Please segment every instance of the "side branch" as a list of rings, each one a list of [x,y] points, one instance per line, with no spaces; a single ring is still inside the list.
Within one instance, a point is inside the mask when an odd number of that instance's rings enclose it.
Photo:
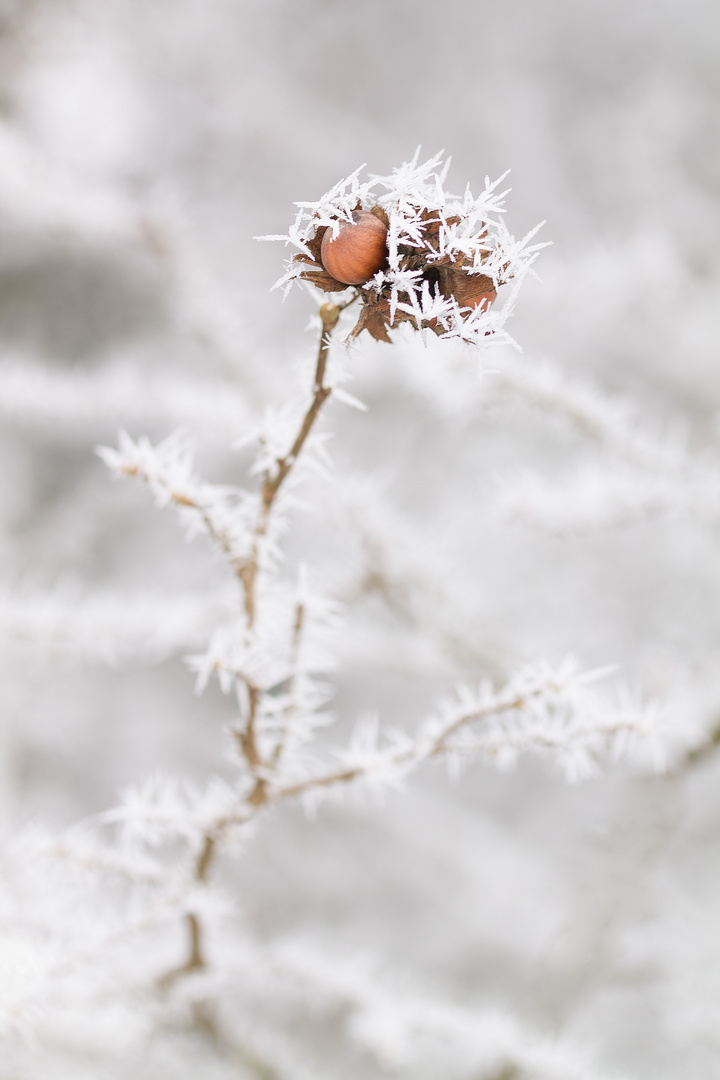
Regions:
[[[583,686],[605,672],[578,673],[565,665],[555,671],[521,671],[505,689],[496,695],[482,689],[475,699],[468,691],[462,691],[459,702],[428,721],[414,737],[397,732],[386,747],[362,744],[341,753],[343,766],[336,771],[310,777],[269,791],[268,800],[272,801],[303,796],[308,793],[348,783],[366,776],[396,773],[399,779],[419,765],[444,755],[495,758],[527,752],[553,755],[571,777],[591,773],[597,758],[617,749],[617,740],[647,735],[652,709],[612,704],[584,693]],[[467,732],[479,723],[489,726],[475,736]]]
[[[205,882],[215,857],[229,835],[271,805],[375,777],[393,784],[422,764],[443,756],[476,756],[496,759],[526,751],[553,755],[571,776],[582,775],[600,754],[617,752],[618,741],[647,734],[646,709],[613,704],[585,693],[585,686],[607,672],[581,672],[569,660],[556,669],[534,666],[522,670],[498,693],[484,686],[475,694],[461,688],[458,701],[446,705],[413,736],[397,732],[384,746],[365,736],[339,754],[339,768],[282,785],[273,779],[275,761],[261,762],[251,770],[256,782],[243,802],[208,825],[194,864],[195,881]],[[188,916],[189,954],[185,964],[168,978],[196,970],[203,965],[202,928]],[[303,618],[301,606],[296,610],[295,633],[299,639]],[[479,723],[487,728],[471,736],[468,730]]]
[[[390,752],[384,759],[384,763],[405,768],[419,765],[453,749],[448,743],[452,735],[476,722],[509,712],[522,710],[533,699],[541,696],[549,690],[547,684],[521,694],[514,695],[503,701],[494,701],[491,705],[466,712],[446,724],[429,739],[416,741]],[[347,783],[366,775],[371,771],[371,767],[359,765],[312,778],[272,791],[270,798],[279,800],[299,797],[310,791]]]

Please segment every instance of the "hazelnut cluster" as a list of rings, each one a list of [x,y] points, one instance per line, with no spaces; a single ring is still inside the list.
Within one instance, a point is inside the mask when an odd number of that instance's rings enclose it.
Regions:
[[[362,184],[356,171],[316,203],[299,203],[299,216],[287,236],[266,239],[282,239],[298,248],[278,286],[305,281],[326,292],[340,292],[354,286],[360,299],[360,313],[351,338],[366,330],[376,339],[391,342],[390,330],[405,322],[418,329],[475,342],[501,334],[519,283],[542,245],[528,246],[532,233],[517,243],[507,231],[502,217],[504,194],[496,191],[502,179],[491,184],[487,179],[482,195],[475,199],[468,190],[462,198],[445,193],[443,185],[447,169],[438,156],[418,165],[417,156],[387,177],[374,177]],[[500,286],[514,282],[501,311],[491,310]]]

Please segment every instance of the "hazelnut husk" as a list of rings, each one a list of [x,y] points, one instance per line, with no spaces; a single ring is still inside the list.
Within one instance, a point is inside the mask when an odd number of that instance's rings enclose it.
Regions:
[[[461,308],[488,308],[496,297],[496,283],[491,277],[477,272],[468,258],[440,254],[439,239],[441,220],[435,211],[425,210],[421,215],[423,226],[423,246],[400,244],[398,248],[400,270],[419,270],[433,291],[438,291],[447,298],[454,297]],[[333,249],[329,241],[325,241],[330,226],[318,226],[313,237],[306,243],[310,254],[300,253],[294,257],[295,261],[305,264],[299,276],[326,292],[344,291],[351,283],[358,289],[361,305],[358,321],[350,334],[351,339],[366,329],[375,340],[391,342],[388,331],[406,320],[417,326],[415,314],[396,308],[391,318],[391,285],[387,282],[379,289],[361,287],[372,278],[372,273],[362,281],[345,281],[336,275],[344,270],[326,256]],[[366,212],[359,203],[354,211],[367,226],[367,218],[375,217],[384,228],[383,245],[388,223],[386,212],[377,205]],[[422,325],[440,336],[447,330],[433,318]],[[447,218],[447,224],[460,223],[460,217]],[[370,223],[369,228],[379,237],[381,230]],[[400,302],[409,302],[409,297],[400,293]],[[492,253],[488,246],[487,257]]]

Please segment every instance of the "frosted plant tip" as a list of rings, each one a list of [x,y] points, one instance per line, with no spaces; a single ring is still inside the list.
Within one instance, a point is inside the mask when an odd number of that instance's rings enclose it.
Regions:
[[[448,163],[438,155],[421,164],[416,156],[386,177],[376,176],[361,182],[359,169],[316,202],[299,202],[297,218],[286,236],[266,239],[281,239],[298,249],[277,285],[288,288],[296,282],[308,283],[329,294],[355,288],[361,309],[351,338],[366,330],[374,339],[391,342],[390,331],[405,322],[415,329],[479,344],[503,336],[502,328],[513,306],[517,288],[543,244],[529,245],[537,229],[516,242],[503,223],[505,191],[498,190],[504,176],[493,182],[486,178],[484,190],[476,198],[468,188],[461,197],[444,191]],[[513,286],[495,309],[498,291],[512,280]]]

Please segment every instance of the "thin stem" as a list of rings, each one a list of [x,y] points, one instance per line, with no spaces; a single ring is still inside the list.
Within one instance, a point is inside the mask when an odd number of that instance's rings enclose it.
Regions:
[[[337,324],[341,308],[336,305],[324,304],[319,311],[322,323],[313,384],[313,396],[291,448],[283,457],[277,459],[274,472],[266,471],[260,495],[260,507],[253,534],[253,540],[250,554],[241,572],[241,579],[244,588],[246,613],[249,629],[254,625],[256,614],[256,581],[259,568],[260,543],[267,531],[270,516],[276,497],[295,463],[332,388],[325,385],[324,381],[332,332]]]
[[[262,542],[267,533],[270,517],[276,498],[299,456],[325,402],[333,389],[324,383],[332,332],[339,321],[340,306],[324,303],[319,310],[322,325],[314,374],[312,398],[290,450],[277,460],[273,471],[266,471],[260,494],[260,505],[253,533],[250,555],[239,571],[243,589],[248,636],[252,635],[257,616],[257,582],[260,566],[260,554]],[[248,712],[245,726],[239,737],[240,749],[255,779],[255,787],[250,797],[251,805],[262,805],[266,798],[267,781],[259,774],[265,764],[258,747],[256,724],[261,695],[258,688],[248,683]]]
[[[206,961],[203,950],[203,941],[202,926],[198,916],[191,912],[184,916],[188,935],[188,954],[186,959],[183,963],[164,974],[158,981],[158,985],[164,989],[168,989],[179,979],[185,976],[205,969]]]
[[[680,768],[684,768],[693,767],[703,762],[720,748],[720,721],[718,721],[710,731],[703,742],[688,752],[681,764]]]
[[[243,1067],[243,1070],[248,1070],[259,1080],[280,1080],[280,1074],[274,1065],[261,1056],[255,1049],[239,1043],[227,1035],[222,1028],[214,1011],[207,1002],[196,1003],[194,1017],[196,1026],[205,1033],[220,1052],[232,1058]]]
[[[360,764],[332,772],[311,777],[286,786],[273,788],[266,778],[259,776],[241,811],[216,820],[207,832],[195,865],[195,879],[199,882],[205,881],[221,840],[234,827],[247,822],[266,806],[336,785],[349,783],[369,773],[368,767]],[[414,744],[398,748],[386,758],[386,764],[413,767],[452,751],[452,737],[462,728],[494,716],[523,709],[533,699],[558,687],[551,681],[539,683],[523,692],[497,698],[448,720],[441,729],[425,740],[421,737]],[[202,968],[206,965],[202,944],[202,928],[194,913],[187,916],[190,936],[189,956],[184,964],[160,981],[166,985],[180,976]],[[301,634],[302,618],[299,604],[295,622],[296,635]],[[548,747],[556,747],[557,741],[544,737],[536,741]],[[493,753],[493,747],[487,745],[486,750]]]
[[[233,570],[241,575],[243,562],[234,553],[234,547],[232,539],[224,528],[215,521],[210,510],[194,497],[186,492],[171,489],[167,494],[170,502],[175,506],[194,510],[200,518],[209,536],[219,547],[228,558]],[[147,471],[138,464],[121,465],[120,472],[123,476],[136,478],[145,483],[150,483],[151,479]]]
[[[172,969],[160,978],[159,985],[164,988],[168,988],[178,979],[197,971],[205,969],[207,965],[203,942],[203,928],[199,916],[193,912],[189,912],[185,918],[188,936],[188,953],[184,962],[177,967]],[[204,882],[207,878],[216,849],[217,843],[216,834],[208,832],[203,839],[203,843],[195,864],[194,879],[199,883]]]
[[[419,745],[399,750],[392,756],[392,764],[401,765],[431,760],[448,751],[448,741],[452,735],[462,728],[490,716],[523,708],[529,699],[540,695],[547,690],[547,686],[542,685],[521,695],[517,695],[503,702],[494,701],[486,707],[463,714],[449,723],[425,746]],[[274,791],[271,797],[275,799],[294,798],[316,789],[349,782],[365,774],[367,770],[361,765],[305,780]]]
[[[196,863],[195,872],[195,879],[199,882],[203,882],[206,880],[215,851],[216,845],[216,839],[214,835],[210,834],[206,834],[204,838],[202,847]]]
[[[306,616],[305,604],[300,600],[296,606],[292,635],[290,665],[291,673],[287,689],[288,703],[283,726],[272,754],[271,761],[273,768],[277,767],[281,760],[286,744],[290,726],[293,716],[297,711],[298,705],[297,699],[299,674],[298,669],[300,649]]]
[[[271,513],[277,496],[301,452],[324,404],[333,390],[324,382],[332,333],[338,323],[340,312],[358,297],[357,292],[343,305],[323,304],[319,311],[322,324],[313,383],[312,398],[290,450],[277,460],[275,470],[266,472],[260,494],[260,507],[253,532],[250,554],[240,565],[233,559],[243,590],[248,636],[252,635],[257,619],[256,587],[260,564],[260,548],[267,531]],[[247,799],[247,807],[257,810],[269,801],[268,783],[262,772],[266,765],[258,745],[256,726],[262,691],[252,680],[241,676],[246,687],[248,704],[245,727],[236,734],[241,752],[254,779],[254,785]],[[190,912],[186,917],[188,933],[188,954],[185,962],[162,977],[159,984],[169,987],[177,978],[206,967],[206,960],[203,948],[203,929],[198,914]],[[195,864],[194,878],[198,882],[206,882],[215,858],[220,834],[233,823],[229,819],[205,833],[202,847]],[[195,507],[200,510],[208,530],[227,554],[231,554],[226,537],[218,530],[203,508]],[[294,649],[298,648],[304,614],[300,606],[295,620]],[[194,505],[178,494],[172,500],[181,505]],[[242,820],[247,820],[247,811]]]

